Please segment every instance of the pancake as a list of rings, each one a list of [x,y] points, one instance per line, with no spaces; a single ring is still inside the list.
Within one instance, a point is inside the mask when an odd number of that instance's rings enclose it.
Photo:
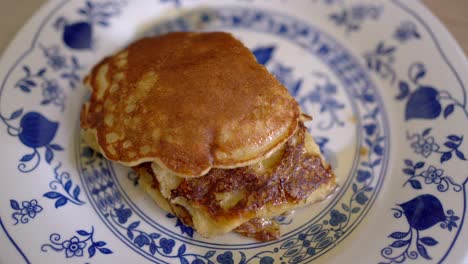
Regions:
[[[321,158],[319,149],[301,122],[300,127],[292,138],[287,141],[285,145],[268,158],[260,162],[249,166],[232,169],[212,169],[206,176],[194,178],[187,178],[179,177],[156,165],[150,166],[143,164],[135,168],[136,172],[140,175],[140,185],[156,202],[162,208],[177,215],[186,225],[194,227],[201,236],[208,237],[216,236],[232,231],[263,241],[279,238],[279,229],[270,219],[300,207],[323,200],[329,196],[336,188],[335,178],[329,165]]]
[[[87,142],[107,158],[127,166],[135,166],[149,161],[184,177],[195,177],[204,175],[212,168],[228,169],[249,165],[266,158],[284,144],[296,131],[300,114],[299,106],[284,87],[261,65],[257,63],[255,57],[243,44],[228,33],[185,33],[179,32],[139,40],[117,54],[101,61],[85,79],[85,84],[92,90],[91,98],[82,108],[81,125]]]
[[[280,234],[280,229],[274,218],[297,208],[323,200],[336,190],[335,177],[303,123],[312,118],[302,113],[297,103],[285,87],[278,82],[242,43],[229,34],[220,32],[204,33],[179,32],[139,40],[116,54],[106,58],[96,65],[85,79],[85,84],[91,91],[90,99],[83,105],[80,122],[83,136],[87,144],[111,160],[133,168],[139,176],[139,184],[161,208],[176,215],[185,224],[192,227],[202,236],[209,237],[220,235],[231,231],[262,241],[277,239]]]

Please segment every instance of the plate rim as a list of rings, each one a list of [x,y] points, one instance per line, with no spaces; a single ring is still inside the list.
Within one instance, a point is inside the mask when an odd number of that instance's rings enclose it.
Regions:
[[[403,3],[399,0],[392,0],[392,2],[416,19],[425,27],[425,31],[429,32],[431,36],[431,40],[437,47],[438,51],[443,57],[445,62],[450,68],[457,78],[457,80],[462,87],[466,98],[466,93],[465,82],[463,72],[468,72],[468,61],[465,54],[456,40],[450,32],[434,14],[424,5],[419,1]],[[6,63],[6,58],[21,46],[29,47],[25,51],[21,53],[10,67],[2,77],[0,89],[0,97],[11,72],[26,56],[36,48],[37,44],[37,38],[45,25],[49,19],[48,15],[54,13],[71,1],[69,0],[50,0],[45,3],[37,10],[33,14],[23,26],[18,31],[4,50],[0,59],[0,65],[7,68],[9,64]],[[462,217],[462,222],[458,231],[448,250],[440,261],[444,261],[448,256],[452,250],[463,228],[463,223],[466,217]],[[33,37],[27,36],[27,30],[36,29]],[[10,238],[13,244],[23,256],[27,260],[23,253],[12,238]],[[31,43],[30,44],[20,43],[22,38],[28,39]],[[37,28],[34,22],[38,20],[42,21]],[[463,68],[453,66],[452,63],[461,64]],[[466,200],[464,195],[464,211],[466,215]],[[10,237],[7,230],[2,224],[3,228],[8,237]],[[451,49],[449,53],[444,51],[449,48],[442,49],[447,46]],[[468,181],[468,177],[463,183],[464,187]],[[464,188],[464,193],[466,196],[466,188]],[[435,36],[434,31],[439,34]],[[418,14],[421,12],[425,14]],[[454,56],[458,58],[451,58]]]

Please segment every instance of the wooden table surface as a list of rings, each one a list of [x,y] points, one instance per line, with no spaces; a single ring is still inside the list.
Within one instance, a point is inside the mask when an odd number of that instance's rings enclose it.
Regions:
[[[468,0],[421,0],[445,25],[454,36],[465,51],[465,54],[468,54]],[[16,33],[27,20],[46,0],[0,0],[0,55]],[[415,0],[405,0],[408,1],[417,1]]]

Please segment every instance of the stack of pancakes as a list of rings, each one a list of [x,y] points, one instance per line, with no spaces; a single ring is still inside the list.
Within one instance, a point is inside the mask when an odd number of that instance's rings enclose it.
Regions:
[[[138,173],[140,185],[161,208],[176,215],[187,225],[192,227],[202,236],[209,237],[232,231],[263,241],[279,238],[279,227],[272,219],[298,207],[325,199],[335,188],[335,178],[329,166],[321,157],[319,149],[302,123],[310,118],[302,113],[297,103],[283,86],[262,66],[242,43],[227,33],[184,33],[180,32],[139,40],[118,53],[101,61],[85,79],[85,84],[92,90],[91,98],[84,104],[81,114],[82,133],[87,143],[107,158],[133,168]]]

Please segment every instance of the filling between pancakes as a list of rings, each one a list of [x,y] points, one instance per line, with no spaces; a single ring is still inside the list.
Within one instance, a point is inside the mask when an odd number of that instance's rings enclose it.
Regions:
[[[225,233],[233,230],[242,235],[252,237],[261,241],[271,240],[279,238],[279,227],[271,219],[301,206],[322,200],[332,193],[335,188],[335,179],[330,168],[320,157],[318,147],[310,136],[301,122],[297,131],[282,147],[265,160],[249,166],[232,169],[213,169],[202,177],[183,178],[176,175],[172,172],[157,165],[147,163],[134,168],[140,176],[140,184],[162,208],[177,215],[187,225],[193,227],[203,236],[209,237]]]

